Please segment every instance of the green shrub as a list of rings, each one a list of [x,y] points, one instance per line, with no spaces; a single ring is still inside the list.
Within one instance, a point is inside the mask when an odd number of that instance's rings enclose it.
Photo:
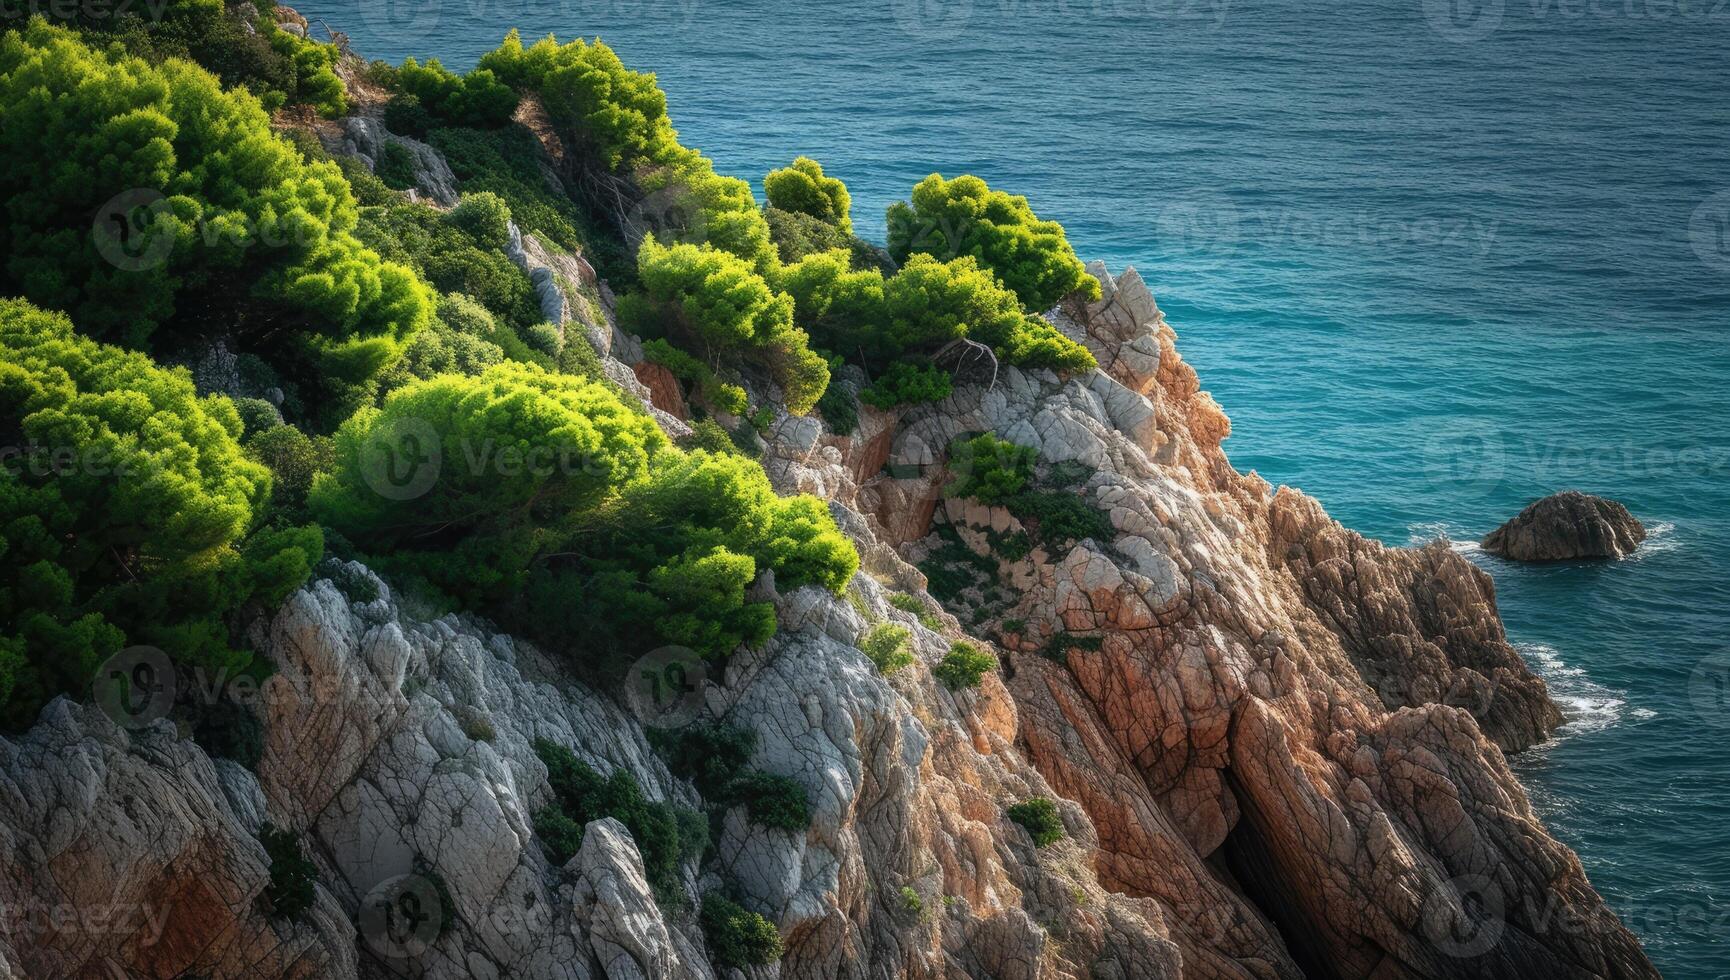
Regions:
[[[563,865],[580,850],[585,826],[576,822],[554,805],[540,808],[533,816],[533,829],[549,853],[554,864]]]
[[[447,125],[477,128],[498,128],[510,123],[519,100],[517,92],[497,79],[491,71],[481,67],[461,77],[446,70],[436,58],[423,65],[409,57],[392,75],[393,87],[400,93],[415,100],[429,117]]]
[[[953,389],[952,378],[948,373],[931,364],[920,365],[898,361],[890,365],[875,381],[860,392],[859,397],[862,402],[886,410],[905,404],[915,404],[939,401],[949,396]]]
[[[1062,631],[1053,634],[1037,652],[1041,656],[1062,664],[1071,650],[1096,651],[1101,648],[1103,640],[1101,636],[1079,636]]]
[[[557,355],[563,346],[563,339],[557,326],[549,322],[541,322],[528,327],[522,334],[522,338],[532,349],[548,355]]]
[[[650,740],[662,755],[672,773],[692,782],[702,796],[713,801],[724,801],[733,782],[745,769],[756,748],[758,738],[753,730],[733,725],[698,723],[679,730],[659,729],[649,731]]]
[[[417,187],[416,162],[413,155],[404,144],[394,141],[386,141],[380,151],[374,167],[374,173],[385,186],[393,190],[404,191]]]
[[[914,615],[923,626],[934,632],[942,632],[943,623],[930,611],[922,600],[910,594],[897,592],[888,596],[888,603],[894,608]]]
[[[689,451],[700,451],[737,455],[743,455],[730,434],[712,419],[702,419],[691,423],[692,433],[681,443],[681,447]]]
[[[918,916],[924,912],[924,903],[916,891],[909,886],[902,886],[899,891],[902,910],[909,915]]]
[[[604,274],[618,283],[620,272],[634,275],[634,256],[627,256],[602,237],[581,234],[584,220],[576,204],[555,183],[550,186],[545,169],[545,154],[535,135],[522,126],[514,125],[495,130],[450,127],[429,131],[426,141],[443,153],[463,193],[492,192],[505,200],[515,221],[524,232],[537,234],[542,240],[567,251],[583,250]]]
[[[500,323],[522,332],[545,320],[531,281],[502,251],[495,236],[493,196],[471,195],[476,204],[466,211],[460,206],[446,216],[423,204],[402,204],[388,208],[369,208],[364,211],[356,234],[381,254],[412,268],[441,292],[461,294],[481,304]],[[503,341],[501,336],[488,336],[495,344]],[[441,310],[451,304],[440,300]]]
[[[1064,837],[1065,831],[1055,803],[1047,797],[1034,797],[1008,808],[1006,815],[1029,832],[1037,847],[1045,847]]]
[[[267,823],[261,829],[259,836],[269,859],[269,882],[263,894],[266,906],[273,918],[298,919],[315,901],[316,866],[302,854],[299,835]]]
[[[1086,348],[1062,335],[1044,319],[1023,313],[1015,296],[969,256],[944,262],[923,254],[914,255],[898,272],[886,278],[878,269],[854,269],[848,252],[833,251],[809,255],[779,272],[775,285],[793,298],[797,319],[820,347],[862,357],[869,364],[936,351],[956,340],[969,339],[992,349],[1001,361],[1025,367],[1070,371],[1091,369],[1096,363]]]
[[[605,778],[577,758],[566,748],[543,739],[535,741],[534,750],[548,769],[548,779],[558,802],[556,813],[536,818],[537,834],[544,827],[553,837],[542,836],[555,857],[572,854],[581,843],[582,829],[591,821],[608,817],[619,820],[630,833],[642,856],[646,877],[662,904],[677,904],[682,893],[680,863],[686,856],[680,840],[681,819],[672,805],[645,799],[635,777],[621,767]]]
[[[0,694],[0,723],[11,729],[29,724],[40,705],[57,693],[83,689],[98,663],[130,641],[157,646],[185,663],[232,670],[245,666],[247,655],[232,649],[224,616],[252,598],[273,598],[298,585],[323,546],[316,529],[253,531],[272,493],[270,470],[244,456],[237,442],[242,423],[233,403],[224,396],[199,397],[186,371],[159,368],[145,356],[77,336],[66,318],[11,299],[0,303],[0,428],[23,450],[0,467]]]
[[[911,255],[923,253],[942,258],[972,257],[998,277],[1018,297],[1023,308],[1035,312],[1044,311],[1075,291],[1092,300],[1100,298],[1100,284],[1085,271],[1057,222],[1038,219],[1025,198],[993,190],[977,177],[965,175],[949,181],[934,173],[913,188],[911,203],[898,202],[888,209],[888,248],[896,261],[905,263]]]
[[[0,275],[0,291],[70,312],[84,332],[136,346],[183,347],[203,340],[206,324],[176,319],[181,296],[220,296],[251,315],[222,315],[260,341],[281,337],[304,341],[319,360],[312,379],[332,387],[365,382],[390,362],[431,314],[431,295],[410,270],[381,260],[353,236],[358,210],[339,169],[330,163],[307,163],[290,143],[274,134],[262,106],[243,91],[223,92],[216,78],[190,62],[171,60],[156,67],[113,48],[95,51],[71,32],[37,20],[0,38],[0,102],[7,120],[0,128],[0,196],[11,203],[8,220],[0,224],[0,250],[10,259]],[[114,201],[138,205],[92,233],[92,218]],[[116,198],[123,191],[157,192],[164,197]],[[130,271],[120,272],[109,258],[118,256]]]
[[[859,647],[882,674],[888,674],[913,663],[914,657],[909,646],[910,632],[906,627],[895,624],[881,623],[871,628],[860,641]]]
[[[1020,446],[985,432],[973,439],[958,441],[953,447],[949,467],[956,477],[944,491],[950,497],[971,498],[989,505],[1004,505],[1016,498],[1033,478],[1037,452],[1033,448]]]
[[[764,217],[778,257],[782,263],[795,263],[810,255],[836,250],[848,250],[852,247],[854,239],[835,225],[808,214],[787,211],[771,206],[764,209]]]
[[[434,119],[415,95],[399,93],[390,98],[386,104],[383,117],[386,129],[392,133],[423,140],[434,126]]]
[[[679,380],[688,385],[697,396],[717,411],[739,416],[748,411],[748,396],[743,388],[720,380],[709,366],[660,338],[644,341],[643,348],[645,360],[665,367]]]
[[[477,247],[503,252],[510,244],[509,227],[512,215],[506,201],[495,193],[483,191],[464,195],[445,219],[468,235]]]
[[[831,384],[827,388],[815,407],[817,411],[832,432],[839,436],[849,436],[858,428],[858,410],[853,397],[843,387]],[[835,370],[835,366],[832,362],[831,371]]]
[[[248,437],[268,429],[284,424],[281,413],[272,402],[254,398],[234,398],[234,405],[241,419],[243,435]]]
[[[638,270],[646,298],[664,313],[680,335],[705,351],[711,361],[721,356],[750,357],[763,364],[782,388],[789,412],[804,414],[816,404],[829,380],[828,362],[809,350],[806,334],[792,326],[793,300],[785,294],[774,291],[744,260],[713,247],[682,244],[663,246],[648,238],[641,248]]]
[[[844,234],[851,235],[850,196],[843,182],[836,178],[825,176],[821,165],[815,160],[800,156],[787,168],[772,171],[763,179],[767,206],[783,211],[808,215],[835,227]]]
[[[985,674],[997,666],[997,659],[989,653],[981,651],[969,643],[956,642],[940,663],[932,669],[935,676],[952,690],[977,687]]]
[[[751,912],[716,893],[704,897],[700,918],[700,922],[713,962],[725,968],[740,969],[777,962],[785,954],[784,944],[773,923],[757,913]]]
[[[625,406],[611,390],[597,383],[507,362],[471,379],[449,375],[409,384],[387,396],[381,409],[363,409],[336,433],[336,467],[314,481],[313,510],[383,565],[417,575],[459,599],[489,611],[543,642],[608,663],[607,654],[677,643],[714,657],[767,639],[775,629],[772,604],[745,601],[745,591],[761,569],[772,568],[784,589],[814,583],[839,594],[857,568],[858,556],[821,502],[811,497],[778,498],[760,466],[739,456],[683,452],[671,446],[651,419]],[[435,456],[442,462],[419,494],[380,493],[407,464]],[[488,455],[500,447],[517,447],[521,455]]]
[[[731,804],[744,806],[752,822],[767,827],[795,832],[805,831],[810,826],[810,807],[804,787],[792,778],[756,770],[749,770],[742,773],[725,788],[725,801]]]
[[[1111,540],[1115,533],[1108,514],[1093,505],[1083,496],[1067,491],[1034,491],[1018,494],[1006,502],[1009,510],[1036,532],[1041,541],[1054,545],[1085,539],[1103,542]]]

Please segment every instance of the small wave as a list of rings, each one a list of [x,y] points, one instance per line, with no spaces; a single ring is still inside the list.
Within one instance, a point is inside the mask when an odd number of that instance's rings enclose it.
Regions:
[[[1655,554],[1661,554],[1677,550],[1682,546],[1682,540],[1674,534],[1676,527],[1675,522],[1663,521],[1654,524],[1647,529],[1647,536],[1640,546],[1625,560],[1638,561]]]
[[[1562,710],[1564,721],[1558,736],[1576,736],[1604,730],[1620,722],[1627,708],[1625,693],[1598,683],[1587,676],[1582,668],[1567,664],[1553,647],[1537,643],[1518,643],[1515,647],[1547,684],[1552,698]],[[1655,712],[1637,707],[1631,713],[1636,719],[1655,717]]]
[[[1408,525],[1409,538],[1408,543],[1413,546],[1420,546],[1439,539],[1446,541],[1454,552],[1462,554],[1470,554],[1482,551],[1478,539],[1468,534],[1460,537],[1461,528],[1442,522],[1421,522]]]

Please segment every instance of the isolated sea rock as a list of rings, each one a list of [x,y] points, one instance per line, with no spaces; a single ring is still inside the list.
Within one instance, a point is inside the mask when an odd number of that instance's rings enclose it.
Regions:
[[[1490,553],[1520,561],[1556,561],[1589,558],[1619,559],[1633,553],[1648,535],[1644,526],[1619,502],[1569,489],[1531,503],[1515,517],[1483,538],[1482,547]]]

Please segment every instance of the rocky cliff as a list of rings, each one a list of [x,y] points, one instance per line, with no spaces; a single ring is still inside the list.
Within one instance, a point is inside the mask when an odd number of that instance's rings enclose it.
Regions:
[[[57,700],[27,734],[0,742],[0,899],[7,911],[0,976],[717,977],[695,910],[703,894],[723,889],[776,925],[787,953],[754,977],[1653,977],[1641,949],[1589,885],[1575,856],[1546,833],[1502,756],[1543,739],[1561,720],[1543,687],[1504,640],[1489,577],[1443,546],[1391,550],[1340,527],[1312,499],[1234,470],[1219,446],[1231,426],[1178,355],[1174,335],[1133,270],[1114,281],[1098,266],[1104,299],[1051,316],[1093,349],[1103,369],[1074,379],[973,364],[948,400],[895,414],[866,409],[858,432],[838,437],[813,418],[782,417],[770,430],[764,462],[780,488],[824,495],[865,561],[845,601],[813,588],[777,595],[779,634],[700,683],[690,713],[755,732],[755,767],[796,780],[813,804],[811,826],[801,833],[757,825],[740,806],[724,813],[709,858],[684,863],[680,896],[655,896],[633,837],[614,819],[589,824],[577,854],[558,866],[533,832],[533,816],[552,796],[535,739],[564,744],[600,772],[628,771],[649,799],[699,806],[694,786],[673,776],[616,690],[582,683],[557,659],[463,616],[418,617],[364,567],[335,564],[250,630],[275,672],[249,699],[263,729],[256,767],[211,758],[172,723]],[[1038,450],[1042,477],[1105,518],[1090,535],[1067,542],[1005,510],[945,497],[954,438],[987,431]],[[266,824],[298,833],[317,871],[313,903],[298,919],[270,915],[263,900],[272,861],[257,836]],[[646,402],[676,397],[676,381],[639,382],[631,342],[587,304],[574,303],[618,383]],[[965,635],[1002,658],[980,687],[950,691],[928,668]],[[915,664],[883,676],[857,648],[868,626],[885,621],[909,629]],[[1057,799],[1064,839],[1041,848],[1005,810],[1039,795]],[[925,616],[889,603],[892,593],[914,596]]]

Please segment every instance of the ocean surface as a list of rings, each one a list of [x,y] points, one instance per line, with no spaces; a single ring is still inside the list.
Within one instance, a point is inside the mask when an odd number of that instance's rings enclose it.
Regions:
[[[684,141],[709,153],[722,171],[753,180],[805,153],[848,182],[860,233],[881,238],[884,208],[931,171],[976,173],[1063,223],[1080,255],[1140,269],[1180,336],[1180,348],[1234,421],[1233,462],[1316,496],[1345,524],[1395,545],[1444,536],[1494,575],[1509,635],[1568,711],[1558,738],[1513,760],[1536,805],[1669,978],[1730,977],[1730,350],[1730,2],[1723,0],[1357,0],[1303,4],[1270,0],[898,0],[869,4],[696,0],[579,3],[549,0],[314,0],[298,7],[346,33],[367,57],[439,56],[463,70],[516,24],[525,35],[602,36],[634,67],[657,71]],[[1537,497],[1569,486],[1622,499],[1654,532],[1636,558],[1618,563],[1522,567],[1479,554],[1472,542]]]

